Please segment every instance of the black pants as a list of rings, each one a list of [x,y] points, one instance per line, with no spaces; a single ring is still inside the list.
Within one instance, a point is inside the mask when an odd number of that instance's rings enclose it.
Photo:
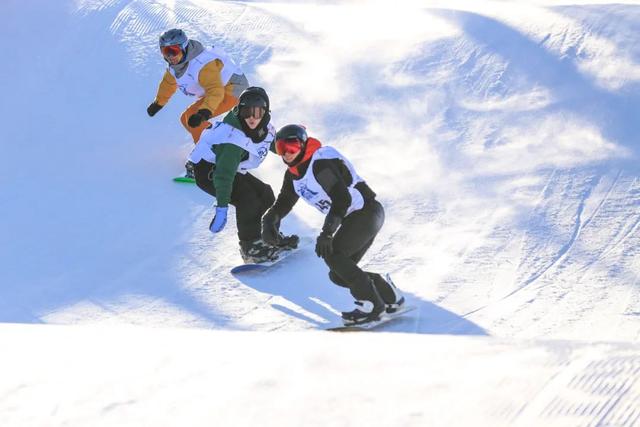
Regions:
[[[330,270],[329,277],[332,282],[340,286],[349,288],[353,297],[358,300],[371,300],[371,293],[370,280],[373,280],[378,291],[387,304],[395,302],[394,292],[379,274],[366,272],[359,268],[357,264],[362,258],[370,247],[384,222],[385,214],[382,206],[377,200],[371,200],[366,202],[362,209],[355,211],[345,217],[340,227],[334,235],[332,254],[324,259]]]
[[[249,173],[236,173],[233,184],[230,203],[235,207],[239,240],[253,241],[261,237],[261,217],[275,201],[274,193],[270,186]],[[194,165],[194,173],[197,186],[212,196],[216,197],[216,191],[213,180],[215,173],[215,165],[204,160]]]

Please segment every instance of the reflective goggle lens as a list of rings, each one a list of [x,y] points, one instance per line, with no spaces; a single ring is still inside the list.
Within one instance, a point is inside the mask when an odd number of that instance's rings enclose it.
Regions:
[[[239,113],[240,118],[245,119],[246,119],[250,117],[254,117],[256,119],[262,119],[265,113],[265,109],[261,107],[255,106],[249,107],[251,106],[244,106],[240,108]]]
[[[288,154],[296,154],[300,152],[302,147],[302,143],[297,139],[292,139],[286,140],[282,139],[278,139],[275,146],[277,154],[281,156]]]
[[[161,49],[162,54],[166,57],[172,57],[176,56],[180,54],[182,50],[180,45],[173,45],[169,46],[163,46]]]

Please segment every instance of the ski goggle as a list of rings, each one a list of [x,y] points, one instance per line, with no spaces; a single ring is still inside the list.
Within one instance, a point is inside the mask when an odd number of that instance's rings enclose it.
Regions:
[[[245,119],[252,117],[256,119],[261,119],[265,114],[265,110],[263,107],[255,106],[242,106],[239,110],[239,114],[240,118]]]
[[[163,46],[161,47],[161,51],[164,57],[174,57],[178,55],[182,52],[182,49],[180,45],[171,45],[167,46]]]
[[[297,139],[277,139],[275,145],[276,153],[281,156],[283,156],[286,154],[296,154],[300,152],[302,148],[302,142]]]

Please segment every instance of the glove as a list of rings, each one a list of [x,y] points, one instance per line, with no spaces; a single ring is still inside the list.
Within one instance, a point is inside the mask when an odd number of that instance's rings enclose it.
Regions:
[[[333,236],[325,233],[320,233],[317,239],[315,251],[318,257],[325,259],[333,253]]]
[[[212,233],[217,233],[221,231],[225,227],[227,219],[227,215],[228,207],[216,207],[216,211],[215,215],[210,224],[209,228]]]
[[[189,117],[188,122],[189,126],[193,128],[200,126],[203,121],[206,121],[212,117],[212,114],[210,110],[206,109],[200,109],[200,110]]]
[[[150,104],[147,108],[147,112],[150,117],[152,117],[159,111],[163,108],[163,106],[154,101],[154,102]]]

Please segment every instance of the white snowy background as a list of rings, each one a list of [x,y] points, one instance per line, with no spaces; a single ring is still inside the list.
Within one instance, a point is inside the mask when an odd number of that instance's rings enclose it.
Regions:
[[[186,0],[3,0],[0,5],[3,54],[0,130],[0,424],[12,426],[396,425],[640,425],[640,166],[640,2],[538,1],[379,1],[281,2]],[[410,316],[367,334],[333,334],[315,330],[337,322],[339,311],[351,305],[349,294],[329,282],[325,266],[308,247],[264,275],[231,276],[228,270],[240,261],[233,214],[224,232],[214,237],[208,230],[214,200],[194,186],[173,183],[193,145],[177,119],[190,100],[178,93],[153,119],[145,114],[165,67],[156,44],[160,32],[180,26],[194,39],[224,47],[244,69],[252,84],[264,86],[270,94],[274,126],[305,123],[310,134],[347,155],[386,208],[387,222],[363,262],[367,270],[389,272],[417,309]],[[300,202],[283,224],[284,231],[314,238],[324,218]],[[272,155],[256,174],[278,191],[285,166]]]

